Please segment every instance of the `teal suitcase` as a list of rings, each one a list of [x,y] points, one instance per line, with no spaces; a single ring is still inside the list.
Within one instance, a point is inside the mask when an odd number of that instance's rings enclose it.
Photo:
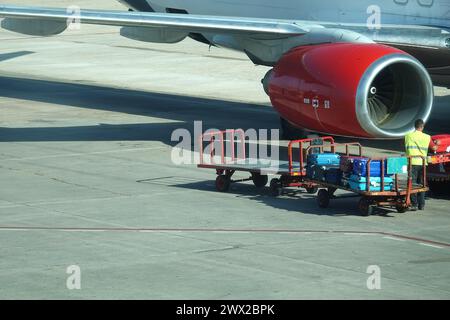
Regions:
[[[387,159],[387,173],[388,175],[401,174],[407,174],[408,166],[408,159],[405,157],[393,157]]]

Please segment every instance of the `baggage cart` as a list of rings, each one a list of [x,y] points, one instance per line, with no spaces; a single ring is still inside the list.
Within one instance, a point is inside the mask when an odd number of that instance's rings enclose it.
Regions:
[[[358,207],[361,214],[368,217],[376,207],[384,207],[395,208],[398,212],[402,213],[407,211],[411,204],[410,198],[411,194],[428,191],[427,185],[426,168],[426,159],[422,156],[423,169],[423,184],[418,185],[412,182],[412,166],[411,159],[414,157],[406,157],[408,161],[406,180],[402,181],[398,173],[394,175],[393,186],[390,190],[386,190],[385,180],[386,164],[387,157],[380,157],[376,158],[368,158],[365,180],[366,184],[365,190],[356,190],[342,184],[335,184],[309,179],[307,180],[318,185],[319,189],[317,196],[317,202],[320,208],[327,208],[331,200],[352,197],[360,197]],[[380,191],[372,191],[371,186],[371,164],[376,161],[381,163]],[[325,147],[333,148],[333,152],[339,147],[345,147],[345,156],[351,156],[349,149],[353,146],[358,146],[358,153],[353,155],[358,157],[362,157],[362,146],[358,143],[348,143],[344,144],[333,144],[325,146],[320,146],[322,153]],[[336,190],[344,190],[350,192],[350,195],[335,196]],[[307,152],[308,153],[311,147],[308,147]]]
[[[197,168],[212,169],[216,170],[217,177],[215,183],[216,189],[221,192],[226,192],[232,183],[248,181],[252,181],[257,188],[262,188],[268,183],[268,175],[280,176],[271,180],[270,185],[270,191],[272,195],[277,196],[282,193],[283,188],[292,187],[302,188],[311,194],[316,193],[318,189],[316,183],[305,180],[306,175],[305,162],[306,158],[305,153],[305,149],[310,146],[312,151],[320,146],[313,143],[318,141],[322,144],[334,144],[334,139],[331,137],[325,137],[296,140],[290,141],[288,145],[288,161],[278,160],[276,163],[267,161],[268,159],[250,158],[246,150],[245,132],[239,128],[229,130],[209,132],[202,134],[199,139],[199,146],[200,162]],[[235,180],[231,178],[237,172],[245,172],[250,174],[249,178]],[[298,146],[298,155],[294,150]]]

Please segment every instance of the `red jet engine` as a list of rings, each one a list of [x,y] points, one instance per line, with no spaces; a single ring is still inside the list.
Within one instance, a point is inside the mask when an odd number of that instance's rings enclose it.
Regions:
[[[273,69],[268,73],[263,82],[273,105],[282,117],[295,126],[317,132],[335,135],[368,138],[397,138],[402,137],[413,129],[415,120],[420,119],[427,120],[432,108],[434,95],[432,82],[428,73],[422,64],[405,52],[385,45],[371,44],[338,43],[297,47],[284,55]]]

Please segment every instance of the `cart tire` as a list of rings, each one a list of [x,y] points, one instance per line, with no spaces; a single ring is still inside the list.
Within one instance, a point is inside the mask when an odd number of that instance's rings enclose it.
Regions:
[[[320,208],[327,208],[329,205],[330,200],[330,196],[327,190],[325,189],[320,189],[317,196],[317,202]]]
[[[266,175],[262,175],[259,173],[252,173],[252,180],[256,188],[261,188],[265,186],[267,184],[268,180],[268,176]]]
[[[375,208],[371,204],[369,200],[365,198],[361,198],[358,205],[359,210],[362,216],[370,216],[373,212],[373,208]]]
[[[270,192],[272,196],[277,197],[281,195],[282,193],[282,184],[280,180],[275,178],[276,179],[272,179],[270,183]]]
[[[401,205],[397,205],[396,208],[397,212],[400,213],[405,213],[408,209],[408,208]]]
[[[318,187],[307,187],[309,188],[305,188],[308,194],[316,194],[318,190]]]
[[[227,192],[229,189],[231,183],[231,179],[225,175],[218,175],[216,179],[215,184],[217,191],[222,192]]]

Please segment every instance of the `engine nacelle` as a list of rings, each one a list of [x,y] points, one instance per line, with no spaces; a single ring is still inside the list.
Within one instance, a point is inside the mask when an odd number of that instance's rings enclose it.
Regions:
[[[146,42],[157,43],[166,43],[170,44],[179,42],[185,39],[189,34],[186,32],[173,31],[162,28],[155,28],[155,29],[143,27],[122,27],[120,30],[120,35],[127,38],[134,40]]]
[[[412,130],[416,119],[428,120],[432,107],[434,95],[432,82],[426,69],[416,59],[404,52],[388,46],[373,44],[340,43],[298,47],[286,53],[263,81],[273,104],[282,117],[297,126],[313,131],[335,135],[372,138],[399,138]]]

